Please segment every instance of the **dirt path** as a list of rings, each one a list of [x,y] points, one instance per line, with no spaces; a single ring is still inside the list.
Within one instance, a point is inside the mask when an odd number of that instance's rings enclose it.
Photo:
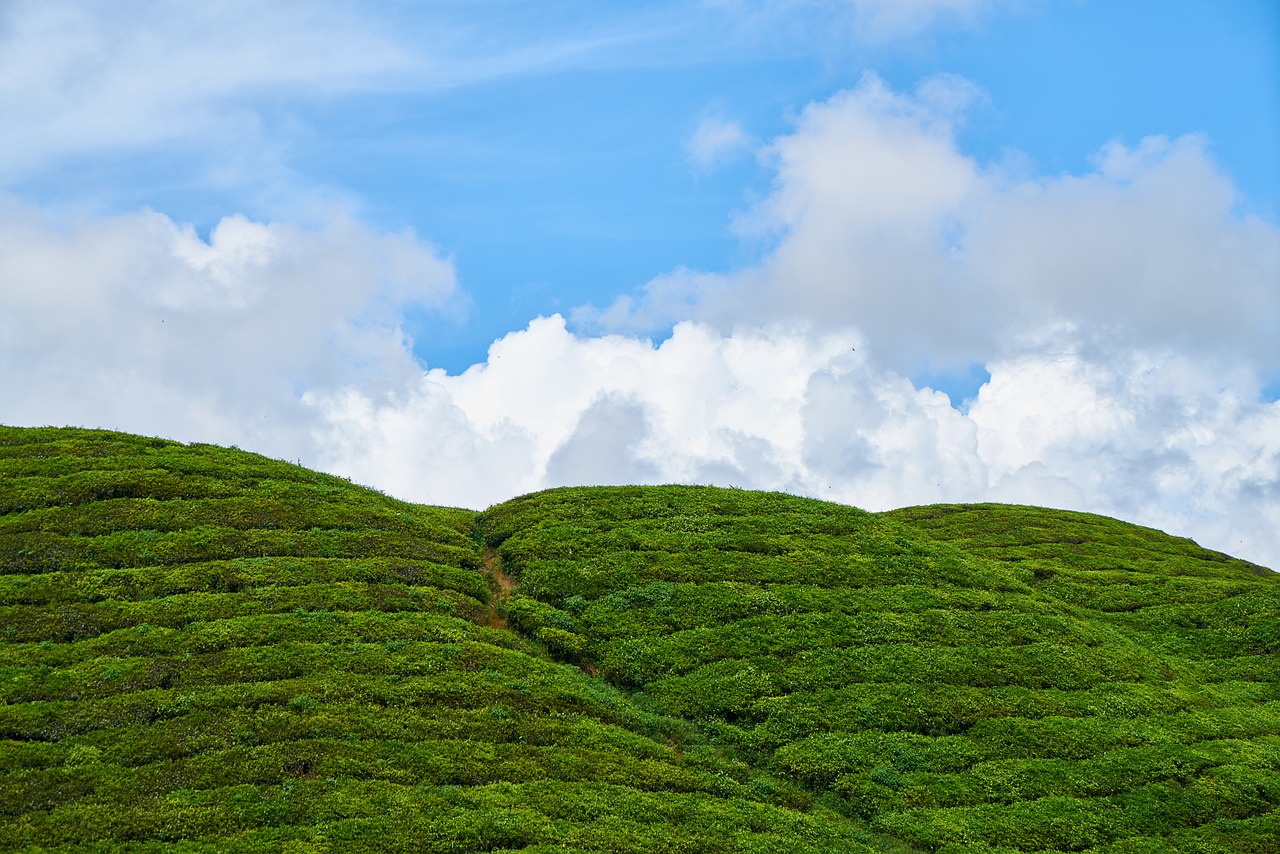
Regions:
[[[485,576],[492,591],[485,622],[488,627],[503,629],[509,628],[507,621],[500,615],[498,606],[508,598],[512,590],[518,586],[518,582],[502,569],[500,556],[494,548],[486,548],[482,557],[481,573]]]

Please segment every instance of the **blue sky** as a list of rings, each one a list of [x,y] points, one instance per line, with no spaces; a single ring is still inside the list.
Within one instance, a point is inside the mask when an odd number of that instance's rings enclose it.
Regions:
[[[193,6],[51,0],[0,6],[0,310],[6,423],[78,423],[232,443],[345,473],[408,498],[474,506],[558,482],[681,480],[786,489],[873,507],[937,500],[1012,500],[1089,509],[1190,532],[1222,547],[1280,563],[1280,181],[1280,6],[1268,0],[1162,3],[1067,0],[710,0],[695,2],[214,2]],[[680,359],[720,365],[699,373]]]
[[[440,80],[418,68],[381,74],[348,92],[245,91],[218,106],[253,127],[232,137],[245,172],[215,177],[223,152],[189,138],[107,152],[91,148],[18,176],[11,186],[28,199],[76,206],[88,195],[100,211],[148,206],[207,231],[230,211],[270,219],[327,198],[381,229],[411,228],[452,255],[470,305],[443,324],[438,316],[411,317],[416,353],[425,363],[455,372],[482,360],[492,340],[538,316],[605,301],[677,266],[719,271],[740,264],[762,249],[735,238],[729,227],[733,213],[767,190],[771,175],[746,145],[717,167],[691,164],[685,146],[701,121],[712,116],[736,123],[759,145],[786,131],[799,108],[852,85],[870,68],[899,90],[940,71],[965,77],[983,92],[958,135],[963,150],[983,162],[1019,155],[1038,173],[1081,172],[1103,142],[1201,132],[1241,192],[1240,205],[1275,220],[1280,193],[1280,7],[1266,0],[1166,3],[1155,16],[1148,2],[977,3],[972,16],[942,16],[932,25],[885,37],[860,38],[851,13],[831,9],[839,3],[756,4],[757,21],[742,21],[740,5],[552,3],[422,4],[355,5],[381,37],[430,58],[437,25],[457,39],[454,79]],[[524,53],[525,68],[501,69]],[[264,192],[259,169],[274,172]]]

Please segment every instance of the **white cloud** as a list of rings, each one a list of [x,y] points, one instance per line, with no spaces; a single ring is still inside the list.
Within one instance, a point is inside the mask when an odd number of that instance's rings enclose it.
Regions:
[[[1120,355],[1082,351],[1029,354],[990,365],[993,380],[981,390],[969,414],[979,434],[979,453],[987,465],[992,499],[1025,503],[1057,502],[1062,506],[1110,514],[1197,537],[1202,543],[1280,568],[1280,403],[1262,403],[1253,374],[1237,363],[1204,361],[1165,350],[1134,350]]]
[[[754,327],[721,334],[705,324],[681,323],[661,345],[628,336],[576,337],[554,316],[495,342],[489,361],[456,377],[432,370],[394,396],[380,398],[352,388],[308,396],[318,418],[320,465],[415,500],[481,506],[524,492],[557,484],[693,482],[790,491],[877,509],[943,501],[1006,501],[1087,510],[1154,525],[1275,567],[1280,564],[1280,405],[1262,403],[1248,373],[1162,351],[1137,349],[1118,359],[1083,345],[1071,350],[1036,348],[990,365],[991,377],[966,415],[951,407],[947,398],[869,360],[855,334],[820,334],[802,327]]]
[[[344,4],[284,2],[266,4],[234,0],[194,4],[158,4],[127,0],[105,4],[65,0],[7,3],[0,10],[0,129],[0,177],[13,179],[72,156],[123,151],[177,142],[224,150],[229,140],[257,137],[262,118],[249,107],[255,98],[339,93],[365,87],[410,68],[414,58],[370,21]]]
[[[260,224],[238,216],[224,218],[205,242],[191,229],[153,211],[88,220],[66,229],[54,227],[37,210],[0,196],[0,365],[4,366],[0,419],[8,423],[68,423],[106,426],[259,447],[293,457],[304,451],[294,435],[307,414],[299,390],[359,382],[375,388],[398,386],[419,373],[399,326],[399,312],[407,305],[444,306],[455,288],[451,264],[409,234],[376,234],[350,220],[336,220],[320,231],[280,223]]]
[[[943,20],[972,20],[1003,0],[781,0],[764,3],[644,4],[614,9],[575,0],[549,8],[502,0],[480,4],[385,4],[331,0],[210,0],[200,3],[153,3],[142,0],[15,0],[0,5],[0,185],[12,187],[87,159],[116,158],[118,163],[161,150],[186,160],[185,180],[247,192],[263,181],[299,182],[286,168],[294,144],[309,137],[315,103],[355,93],[428,93],[515,75],[619,67],[688,66],[714,57],[739,59],[790,54],[796,41],[812,50],[815,31],[887,39],[919,31]],[[690,158],[709,165],[742,147],[742,130],[729,121],[709,119],[690,142]]]
[[[685,145],[686,154],[691,164],[701,170],[708,170],[723,163],[748,149],[751,143],[749,136],[739,124],[719,116],[712,115],[703,118]]]
[[[1063,323],[1120,345],[1167,346],[1211,356],[1231,352],[1258,370],[1280,369],[1280,229],[1259,219],[1235,214],[1235,186],[1213,161],[1201,137],[1148,138],[1132,149],[1114,141],[1103,148],[1092,173],[1030,178],[977,162],[960,151],[953,131],[966,103],[979,96],[970,84],[954,77],[932,78],[911,94],[896,93],[871,74],[857,87],[805,108],[794,131],[771,144],[776,176],[772,192],[738,219],[745,235],[772,236],[773,247],[756,266],[720,275],[677,270],[600,313],[580,312],[575,318],[607,328],[645,330],[691,316],[731,329],[734,324],[789,317],[864,330],[879,356],[907,373],[924,365],[982,363],[1020,349],[1043,330]]]
[[[872,356],[874,347],[861,333],[797,324],[744,325],[725,332],[703,322],[681,322],[661,344],[629,335],[578,336],[558,317],[540,319],[492,344],[487,362],[458,375],[418,367],[397,318],[407,304],[442,305],[454,288],[451,266],[410,235],[381,235],[342,220],[320,232],[229,217],[205,240],[160,214],[144,212],[55,229],[30,208],[6,199],[0,218],[0,423],[82,424],[243,446],[343,474],[410,500],[479,507],[548,485],[584,482],[694,482],[791,491],[878,509],[925,502],[1004,500],[1088,509],[1154,525],[1273,566],[1280,563],[1280,405],[1260,401],[1255,373],[1232,358],[1212,360],[1155,347],[1108,348],[1065,326],[988,365],[991,376],[966,415]]]
[[[703,34],[685,11],[664,9],[605,10],[577,3],[556,10],[505,0],[481,4],[394,4],[323,0],[208,0],[198,3],[156,3],[143,0],[14,0],[0,5],[0,186],[12,189],[47,178],[60,181],[70,165],[107,163],[117,175],[150,156],[131,176],[134,182],[172,160],[182,164],[178,179],[205,190],[235,190],[240,197],[270,192],[326,195],[285,164],[324,127],[315,107],[354,94],[423,95],[509,76],[574,69],[689,61],[682,53]]]
[[[701,324],[681,323],[661,345],[624,335],[582,339],[570,333],[559,316],[539,320],[493,344],[488,361],[456,377],[430,370],[410,394],[411,404],[399,399],[376,402],[370,396],[348,390],[338,395],[315,395],[310,398],[324,422],[340,436],[386,435],[385,422],[399,424],[404,409],[424,407],[420,431],[399,430],[406,452],[416,445],[439,446],[432,436],[439,409],[458,415],[450,423],[465,424],[468,447],[485,448],[521,441],[528,450],[524,461],[501,478],[487,478],[456,488],[451,481],[454,461],[441,458],[435,464],[441,478],[416,476],[414,496],[435,501],[457,488],[465,489],[472,503],[484,504],[539,487],[563,482],[710,481],[765,488],[799,487],[805,466],[806,420],[803,412],[809,385],[816,373],[858,363],[852,335],[811,335],[801,329],[746,329],[724,336]],[[327,457],[325,465],[361,479],[377,461],[359,455]],[[324,440],[321,446],[358,448],[359,442]],[[897,390],[918,394],[899,378]],[[940,394],[922,393],[936,404]],[[350,394],[361,398],[353,407]]]

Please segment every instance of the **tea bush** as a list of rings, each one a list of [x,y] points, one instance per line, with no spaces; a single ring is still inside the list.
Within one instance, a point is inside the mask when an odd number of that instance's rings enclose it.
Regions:
[[[521,497],[481,512],[409,505],[340,479],[232,449],[81,429],[0,429],[0,851],[236,851],[813,852],[846,851],[1280,851],[1280,581],[1269,571],[1149,529],[1086,514],[996,505],[940,505],[879,514],[781,494],[695,487],[564,488]]]
[[[759,767],[774,769],[851,816],[920,848],[1020,851],[1108,849],[1128,843],[1170,850],[1198,845],[1280,851],[1273,818],[1280,801],[1279,587],[1273,573],[1155,531],[1087,514],[993,505],[914,508],[877,515],[785,495],[690,487],[560,489],[521,498],[481,514],[480,531],[528,596],[573,613],[573,629],[584,641],[576,659],[657,712],[694,720],[708,737]]]
[[[526,596],[503,607],[515,628],[490,625],[493,600],[471,511],[411,506],[341,480],[239,451],[92,431],[0,428],[0,850],[243,851],[733,850],[862,851],[876,835],[814,802],[802,788],[784,783],[710,745],[690,723],[642,710],[619,690],[547,655],[571,656],[583,647],[571,614]]]

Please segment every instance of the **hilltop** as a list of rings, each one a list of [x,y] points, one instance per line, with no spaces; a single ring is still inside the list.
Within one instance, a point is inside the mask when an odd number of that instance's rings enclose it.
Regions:
[[[1280,576],[1181,538],[1090,514],[996,505],[928,506],[877,514],[796,496],[704,487],[570,487],[524,496],[480,512],[407,504],[340,479],[234,449],[88,430],[0,428],[0,851],[792,851],[1277,851],[1280,842]]]

